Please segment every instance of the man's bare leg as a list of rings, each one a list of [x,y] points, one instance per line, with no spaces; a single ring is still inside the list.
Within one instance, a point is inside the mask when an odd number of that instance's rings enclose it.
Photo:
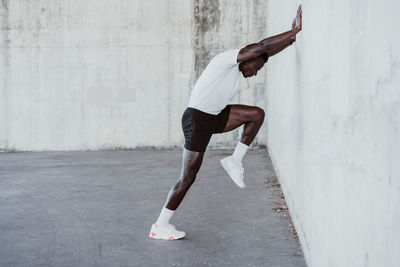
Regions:
[[[164,206],[167,210],[175,211],[179,206],[190,187],[194,182],[203,160],[204,152],[200,152],[190,151],[184,148],[183,151],[182,167],[180,176],[175,185],[171,188]],[[251,144],[258,132],[264,120],[265,115],[264,110],[256,106],[240,105],[231,105],[230,113],[227,124],[222,132],[228,132],[244,124],[244,129],[241,142],[247,146]]]
[[[258,132],[264,120],[265,114],[261,108],[253,106],[241,105],[231,105],[230,113],[227,124],[223,132],[227,132],[232,130],[244,124],[244,128],[243,133],[241,139],[238,143],[232,155],[221,159],[221,163],[223,167],[227,172],[232,179],[235,184],[241,188],[245,188],[244,177],[244,170],[242,166],[242,160],[247,151],[248,148],[254,139]]]
[[[230,113],[227,124],[222,132],[227,132],[232,130],[244,124],[244,130],[241,138],[241,142],[249,146],[252,142],[257,134],[263,123],[265,115],[264,111],[260,108],[255,106],[241,105],[231,105]]]
[[[150,232],[149,237],[157,239],[170,239],[170,240],[183,238],[185,236],[185,232],[176,230],[169,222],[170,219],[182,201],[184,197],[195,180],[202,163],[204,152],[200,152],[190,151],[184,148],[183,151],[182,167],[180,176],[178,180],[175,184],[171,189],[167,197],[167,199],[163,207],[156,223],[152,225]]]
[[[175,185],[171,188],[164,206],[165,207],[170,210],[176,210],[182,201],[185,195],[191,186],[194,182],[197,174],[201,166],[203,160],[204,152],[200,152],[190,151],[184,148],[183,151],[182,167],[180,176],[178,180]]]

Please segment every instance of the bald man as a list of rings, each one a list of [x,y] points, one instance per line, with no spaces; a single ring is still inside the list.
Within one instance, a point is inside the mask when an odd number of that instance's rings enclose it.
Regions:
[[[238,90],[240,76],[247,78],[257,75],[258,71],[263,67],[270,57],[275,55],[292,44],[296,39],[296,34],[302,30],[302,8],[300,4],[297,14],[293,21],[291,30],[262,40],[239,49],[225,51],[215,56],[206,67],[193,88],[188,105],[182,116],[182,127],[185,139],[181,174],[177,182],[171,189],[157,221],[152,226],[149,234],[149,238],[173,240],[185,237],[185,232],[177,230],[169,221],[193,183],[201,166],[205,150],[213,134],[219,134],[231,131],[244,124],[243,134],[232,155],[221,159],[221,164],[234,183],[241,188],[245,188],[244,177],[244,169],[242,165],[242,160],[248,148],[254,139],[263,123],[265,114],[261,107],[235,104],[227,104],[235,96]]]

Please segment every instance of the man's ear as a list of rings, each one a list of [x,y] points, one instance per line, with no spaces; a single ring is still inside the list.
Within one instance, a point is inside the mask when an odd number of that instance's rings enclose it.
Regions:
[[[240,66],[238,67],[241,72],[242,70],[242,66],[244,62],[242,62],[238,65]]]

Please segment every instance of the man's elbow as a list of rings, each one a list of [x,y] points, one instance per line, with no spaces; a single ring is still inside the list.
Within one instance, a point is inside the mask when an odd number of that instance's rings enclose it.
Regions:
[[[257,48],[258,48],[257,50],[261,52],[261,54],[270,52],[271,51],[271,47],[270,42],[269,40],[264,40],[258,43],[257,44]]]
[[[263,58],[265,64],[268,60],[269,58],[269,53],[265,52],[267,53],[264,53],[261,55]]]

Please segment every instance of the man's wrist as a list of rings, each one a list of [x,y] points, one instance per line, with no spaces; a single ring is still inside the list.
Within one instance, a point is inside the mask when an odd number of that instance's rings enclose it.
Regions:
[[[296,40],[296,36],[295,35],[291,37],[290,40],[290,45],[292,45]]]

